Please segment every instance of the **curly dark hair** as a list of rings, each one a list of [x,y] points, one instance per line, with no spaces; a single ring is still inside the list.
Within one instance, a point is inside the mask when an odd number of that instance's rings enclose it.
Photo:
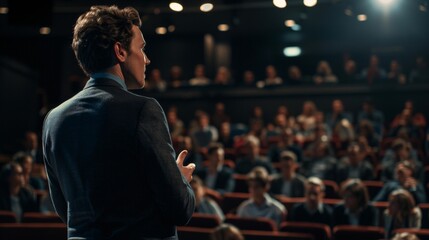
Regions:
[[[92,6],[89,11],[81,15],[75,23],[72,47],[79,64],[85,73],[89,74],[100,71],[115,65],[117,61],[114,55],[113,46],[117,41],[128,51],[133,36],[132,29],[133,25],[141,27],[141,20],[138,11],[132,7],[128,7],[121,9],[114,5],[112,6]]]

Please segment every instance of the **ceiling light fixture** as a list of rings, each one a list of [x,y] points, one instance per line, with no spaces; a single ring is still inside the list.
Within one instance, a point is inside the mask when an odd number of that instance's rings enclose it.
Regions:
[[[278,8],[284,8],[288,5],[287,4],[286,0],[273,0],[273,5],[277,7]]]
[[[313,7],[317,4],[317,0],[304,0],[303,2],[305,6],[309,7]]]
[[[203,12],[210,12],[212,9],[213,11],[214,5],[211,3],[204,3],[200,6],[200,10]]]
[[[171,10],[178,12],[184,11],[183,10],[183,6],[178,2],[170,2],[169,6]]]

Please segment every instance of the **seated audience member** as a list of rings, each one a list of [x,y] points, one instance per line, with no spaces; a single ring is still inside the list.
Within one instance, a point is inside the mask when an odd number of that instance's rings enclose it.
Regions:
[[[41,148],[39,148],[39,142],[37,133],[30,131],[29,131],[25,133],[24,144],[24,152],[29,155],[33,158],[33,162],[37,164],[43,164],[43,153]]]
[[[230,121],[230,117],[225,111],[225,104],[221,102],[219,102],[215,104],[215,106],[214,113],[211,118],[211,122],[215,128],[220,129],[221,124],[226,121]]]
[[[205,113],[201,113],[198,117],[198,125],[197,127],[190,135],[198,151],[205,151],[210,143],[216,142],[218,139],[218,132],[216,128],[210,124],[209,116]]]
[[[218,68],[216,75],[214,79],[214,84],[217,85],[232,85],[233,83],[233,82],[230,71],[227,67],[223,66],[222,66]]]
[[[20,223],[23,213],[28,212],[35,212],[39,211],[34,193],[25,188],[24,173],[22,167],[18,164],[13,162],[5,165],[2,169],[0,173],[0,210],[11,211],[15,213],[18,221]]]
[[[335,180],[335,177],[337,160],[331,153],[329,145],[329,142],[325,141],[316,141],[312,151],[314,151],[308,158],[304,158],[301,167],[301,171],[305,177],[317,177],[325,180],[329,179],[330,180]]]
[[[384,181],[394,180],[394,175],[396,164],[402,161],[410,161],[414,167],[414,177],[420,180],[424,179],[423,178],[423,170],[422,163],[418,160],[415,151],[413,155],[413,148],[410,143],[400,138],[398,138],[393,141],[391,149],[389,149],[385,152],[385,156],[382,160],[382,169],[381,180]]]
[[[366,120],[361,120],[358,125],[357,131],[357,135],[365,137],[370,146],[374,148],[378,148],[380,145],[381,139],[381,135],[380,135],[375,131],[374,126],[370,121]]]
[[[412,70],[409,76],[409,79],[410,83],[428,83],[429,81],[429,66],[425,57],[420,56],[416,58],[416,64],[414,68]]]
[[[229,121],[225,121],[221,123],[219,131],[219,137],[218,142],[222,144],[225,148],[233,148],[234,146],[234,137],[232,133],[231,127],[231,123]]]
[[[337,76],[332,73],[332,70],[328,62],[326,61],[320,61],[318,64],[317,68],[316,73],[313,78],[315,84],[332,83],[337,83],[338,81]]]
[[[333,141],[336,151],[341,153],[341,152],[345,151],[347,147],[351,142],[355,140],[355,131],[353,126],[350,121],[346,119],[342,119],[334,128],[332,137]]]
[[[405,74],[403,74],[401,66],[397,60],[393,59],[390,64],[390,69],[387,75],[387,80],[391,83],[405,84],[407,81]]]
[[[363,184],[361,180],[357,179],[348,179],[343,185],[341,190],[341,194],[343,198],[343,202],[335,207],[333,211],[333,217],[334,225],[346,225],[369,226],[378,226],[379,215],[377,209],[369,203],[369,199],[368,192],[366,188]]]
[[[147,82],[146,82],[144,90],[145,89],[151,91],[163,92],[166,90],[167,86],[167,82],[163,79],[161,75],[161,71],[158,69],[156,68],[151,71],[151,72]]]
[[[182,69],[180,66],[174,65],[170,68],[170,78],[169,87],[174,88],[178,88],[189,85],[187,84],[189,83],[184,82],[182,76]]]
[[[273,162],[279,162],[280,160],[280,153],[285,150],[291,151],[292,152],[296,155],[297,159],[295,159],[299,162],[303,161],[302,160],[302,151],[301,147],[297,144],[295,144],[293,131],[291,128],[287,128],[281,134],[279,142],[274,146],[272,146],[269,152],[269,157],[272,163]]]
[[[303,131],[308,131],[315,128],[316,124],[316,118],[317,108],[314,102],[312,101],[305,101],[303,104],[302,108],[302,112],[297,118],[297,124],[301,125],[300,126]]]
[[[391,129],[395,129],[401,127],[405,127],[410,128],[409,132],[416,131],[415,128],[425,128],[426,126],[426,119],[423,113],[415,112],[414,105],[413,101],[409,100],[408,100],[404,102],[404,107],[401,113],[397,115],[394,119],[391,124]],[[419,137],[417,134],[413,134],[418,136],[413,136],[411,133],[412,137]]]
[[[231,224],[224,224],[226,223],[222,224],[216,228],[214,230],[211,236],[211,239],[209,240],[244,240],[244,236],[243,236],[238,228]]]
[[[381,82],[383,80],[385,80],[386,76],[387,75],[385,70],[379,67],[379,60],[377,55],[372,55],[369,62],[369,66],[362,71],[362,76],[363,80],[367,82],[370,85]]]
[[[14,161],[22,167],[24,179],[24,187],[26,188],[30,191],[39,190],[44,190],[45,188],[45,183],[43,179],[36,177],[31,176],[32,171],[33,167],[33,159],[31,156],[24,153],[19,153],[14,156]]]
[[[382,136],[383,132],[384,122],[385,121],[383,113],[375,108],[374,103],[370,100],[365,100],[362,104],[362,110],[359,112],[358,117],[358,122],[360,122],[363,120],[367,120],[371,122],[373,126],[376,133],[380,136]]]
[[[406,232],[402,232],[400,233],[396,233],[392,239],[393,240],[420,240],[415,234]]]
[[[247,87],[255,87],[256,85],[256,81],[254,73],[250,70],[247,70],[243,72],[243,78],[241,84],[242,86]]]
[[[345,61],[344,64],[343,72],[340,77],[340,82],[346,84],[355,84],[359,83],[360,77],[358,73],[357,72],[357,68],[355,60],[349,59]]]
[[[272,180],[270,193],[275,194],[280,194],[289,197],[304,197],[305,189],[305,184],[306,178],[296,172],[297,168],[298,168],[297,157],[292,151],[283,151],[280,155],[280,163],[281,173]]]
[[[206,187],[210,188],[217,191],[221,193],[230,192],[234,191],[234,185],[233,170],[225,166],[224,165],[224,150],[222,144],[214,143],[209,146],[208,151],[208,165],[200,170],[196,171],[196,175],[198,175],[204,182]]]
[[[346,156],[341,159],[337,167],[336,174],[336,179],[339,184],[346,180],[350,178],[357,178],[363,180],[373,180],[375,176],[374,175],[374,171],[372,166],[369,162],[365,161],[366,154],[359,144],[353,141],[348,147]]]
[[[167,113],[167,121],[170,133],[172,139],[175,140],[179,137],[183,136],[185,129],[183,121],[178,117],[177,108],[170,108]]]
[[[300,68],[297,66],[293,65],[288,68],[288,75],[287,84],[290,85],[299,85],[304,84],[308,82],[302,75]]]
[[[225,217],[223,212],[216,202],[213,200],[209,198],[205,197],[205,189],[202,181],[199,177],[195,176],[193,176],[193,178],[190,183],[195,195],[195,212],[214,215],[218,216],[221,221],[223,221]]]
[[[374,202],[383,201],[387,201],[390,194],[394,191],[398,189],[404,189],[408,191],[412,196],[417,204],[426,202],[426,197],[424,188],[421,183],[418,182],[413,176],[414,167],[410,161],[401,161],[396,165],[395,172],[395,180],[389,181],[385,183],[383,187],[378,194],[373,200]]]
[[[295,204],[291,212],[290,221],[308,222],[312,222],[325,224],[331,226],[332,224],[332,211],[331,207],[323,203],[323,199],[325,195],[325,187],[321,179],[314,177],[309,177],[306,183],[305,198],[305,203]]]
[[[413,198],[408,191],[403,189],[399,189],[391,193],[389,197],[389,204],[388,208],[384,211],[384,218],[385,238],[387,239],[392,237],[395,229],[404,228],[421,228],[421,221],[422,217],[420,208],[416,205]]]
[[[260,143],[259,139],[254,136],[250,135],[245,137],[244,148],[245,154],[242,158],[238,160],[235,168],[235,172],[239,174],[247,174],[254,168],[258,166],[264,167],[268,172],[269,174],[273,174],[275,172],[272,165],[266,157],[260,155]]]
[[[210,79],[206,77],[205,73],[205,69],[204,65],[200,64],[199,64],[195,66],[194,76],[195,77],[189,80],[189,85],[192,86],[203,86],[208,85],[211,83]]]
[[[341,123],[341,121],[345,119],[349,121],[349,123],[353,123],[353,117],[351,113],[345,111],[343,102],[339,99],[336,99],[332,101],[332,110],[331,112],[327,114],[326,121],[326,122],[332,130],[333,129],[335,128],[337,124]]]
[[[277,75],[277,71],[275,67],[272,65],[268,65],[266,68],[266,79],[264,80],[265,86],[279,85],[283,84],[283,82],[282,78]]]
[[[247,200],[240,204],[237,210],[237,215],[241,217],[262,217],[271,219],[279,225],[283,220],[287,213],[285,207],[279,202],[273,198],[269,196],[268,191],[270,187],[270,178],[267,171],[262,167],[255,167],[248,175],[248,184],[250,196],[250,199]]]

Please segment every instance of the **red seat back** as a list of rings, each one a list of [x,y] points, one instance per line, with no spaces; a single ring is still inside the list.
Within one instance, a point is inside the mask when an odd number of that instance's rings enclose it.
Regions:
[[[324,224],[315,223],[303,222],[283,222],[280,227],[280,231],[283,232],[288,232],[305,233],[309,233],[313,235],[314,239],[323,240],[330,240],[331,238],[331,230],[329,226]]]
[[[334,227],[333,231],[334,239],[337,240],[376,240],[383,239],[384,237],[384,229],[380,227],[366,226],[357,226],[343,225],[339,225],[335,227]]]
[[[235,226],[241,230],[250,230],[269,231],[277,231],[277,227],[275,222],[273,220],[266,218],[255,218],[241,217],[234,215],[229,214],[231,215],[227,215],[225,219],[225,223],[229,223]]]

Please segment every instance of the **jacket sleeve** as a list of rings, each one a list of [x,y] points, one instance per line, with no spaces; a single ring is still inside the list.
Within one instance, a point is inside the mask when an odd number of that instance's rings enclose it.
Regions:
[[[53,206],[55,210],[64,223],[67,223],[67,203],[60,187],[59,181],[57,176],[57,172],[52,164],[52,159],[50,159],[49,154],[50,145],[48,133],[49,131],[49,125],[48,120],[49,112],[45,118],[42,137],[43,152],[43,156],[48,180],[49,191]]]
[[[150,98],[145,103],[140,113],[138,128],[138,134],[139,148],[142,158],[146,158],[144,163],[149,186],[155,200],[159,207],[160,212],[164,219],[172,222],[176,225],[184,225],[191,219],[195,206],[195,197],[192,189],[187,181],[181,173],[176,163],[175,154],[171,141],[165,115],[161,107],[157,101]]]

